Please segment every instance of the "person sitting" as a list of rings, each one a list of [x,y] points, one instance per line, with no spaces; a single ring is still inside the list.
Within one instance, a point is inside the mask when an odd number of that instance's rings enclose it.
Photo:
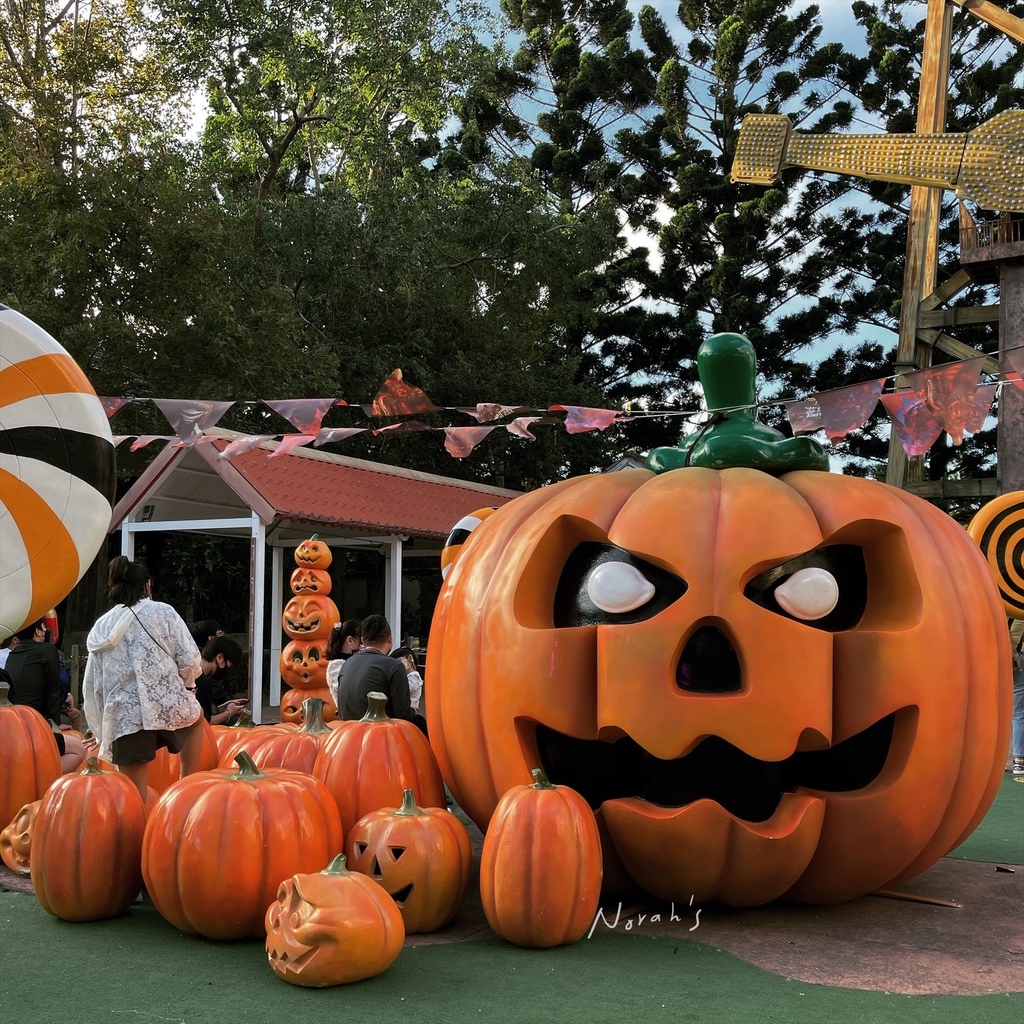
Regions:
[[[189,630],[200,652],[205,648],[208,643],[216,637],[223,635],[223,631],[220,625],[217,621],[210,619],[204,619],[192,624],[189,628]]]
[[[325,657],[327,661],[326,681],[336,704],[338,700],[340,678],[345,661],[361,647],[360,622],[355,619],[348,619],[336,625],[332,630],[325,649]]]
[[[227,699],[224,682],[230,670],[243,659],[243,651],[238,642],[229,636],[219,635],[212,638],[204,647],[200,657],[201,673],[195,682],[195,693],[207,721],[213,724],[227,724],[247,706],[246,699]]]
[[[391,718],[402,719],[412,722],[426,734],[426,721],[411,708],[407,672],[402,662],[388,656],[393,644],[391,627],[383,615],[372,615],[363,620],[360,627],[363,648],[351,655],[345,663],[345,669],[340,679],[338,701],[339,717],[345,720],[359,720],[365,716],[368,706],[368,693],[375,691],[383,693],[387,698],[385,712]]]
[[[418,670],[415,655],[411,648],[405,646],[394,649],[390,657],[399,659],[405,667],[407,672],[411,706],[416,713],[422,714],[423,679]]]

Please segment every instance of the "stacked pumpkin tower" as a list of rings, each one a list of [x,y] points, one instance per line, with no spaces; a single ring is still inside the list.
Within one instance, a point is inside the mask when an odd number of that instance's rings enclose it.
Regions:
[[[333,581],[327,571],[332,561],[332,553],[329,547],[315,535],[299,544],[293,553],[297,567],[292,573],[290,581],[293,597],[285,607],[282,618],[283,629],[289,640],[280,657],[280,670],[283,681],[291,688],[283,697],[281,703],[281,717],[284,722],[299,722],[302,717],[302,701],[310,697],[317,697],[323,701],[324,720],[329,721],[336,719],[336,705],[327,684],[326,672],[327,668],[326,647],[332,630],[340,621],[339,609],[329,596]]]

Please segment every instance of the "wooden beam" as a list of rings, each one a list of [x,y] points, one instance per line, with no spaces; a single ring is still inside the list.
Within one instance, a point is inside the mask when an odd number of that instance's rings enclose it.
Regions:
[[[903,489],[920,497],[928,499],[943,498],[961,498],[994,497],[997,493],[997,482],[995,477],[976,479],[945,479],[930,481],[908,482]]]
[[[1019,42],[1024,44],[1024,21],[989,0],[952,0],[953,3]]]
[[[934,309],[941,305],[945,305],[972,284],[973,280],[970,274],[962,268],[951,277],[922,300],[918,308],[922,312]]]
[[[970,359],[986,354],[938,330],[930,329],[923,329],[918,332],[918,339],[925,344],[938,349],[958,359]],[[986,361],[983,365],[983,372],[991,374],[997,374],[1001,373],[999,362],[995,356],[986,356]]]
[[[998,323],[1000,314],[999,304],[971,307],[956,307],[925,311],[920,312],[918,321],[919,327],[953,327],[961,325],[992,323]]]

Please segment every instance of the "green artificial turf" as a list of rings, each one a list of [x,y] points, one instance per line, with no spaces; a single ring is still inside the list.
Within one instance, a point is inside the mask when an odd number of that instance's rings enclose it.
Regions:
[[[603,931],[572,946],[543,951],[521,950],[495,939],[405,948],[385,974],[358,984],[320,990],[295,988],[273,975],[260,942],[220,943],[183,935],[162,920],[149,902],[135,906],[119,919],[74,925],[49,917],[31,895],[3,892],[0,897],[3,958],[0,967],[0,1007],[4,1020],[27,1024],[163,1024],[346,1022],[369,1024],[376,1022],[583,1022],[669,1021],[810,1024],[877,1024],[890,1021],[911,1024],[1018,1024],[1024,1017],[1024,993],[978,996],[907,996],[819,986],[774,975],[713,947],[690,941]]]
[[[994,802],[984,818],[984,828],[980,827],[948,856],[955,858],[1004,865],[1024,865],[1024,784],[1007,774],[1003,780]]]

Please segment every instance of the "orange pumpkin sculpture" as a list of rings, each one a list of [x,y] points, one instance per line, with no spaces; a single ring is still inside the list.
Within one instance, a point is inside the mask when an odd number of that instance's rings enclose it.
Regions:
[[[472,858],[471,843],[466,829],[456,816],[443,807],[423,809],[417,806],[413,790],[405,789],[401,807],[381,809],[370,813],[357,822],[347,840],[348,859],[353,869],[364,873],[379,883],[395,902],[402,914],[407,934],[435,931],[450,922],[459,910],[467,888]]]
[[[258,768],[285,768],[295,771],[311,773],[317,756],[331,731],[325,723],[323,714],[324,704],[318,697],[307,697],[303,702],[303,721],[300,728],[278,731],[259,744],[255,751],[250,753]]]
[[[35,709],[22,705],[13,705],[7,697],[10,688],[8,683],[4,682],[0,684],[0,749],[3,759],[3,769],[0,773],[0,822],[9,823],[24,805],[41,798],[49,787],[61,774],[60,756],[49,724]]]
[[[577,942],[592,924],[599,906],[602,878],[601,842],[594,814],[579,794],[567,787],[551,785],[542,770],[535,769],[533,785],[513,787],[499,801],[484,839],[480,868],[481,900],[488,922],[496,934],[523,948],[547,948]]]
[[[45,911],[67,921],[92,921],[112,917],[125,911],[137,897],[142,883],[141,854],[145,822],[144,804],[136,786],[124,775],[99,769],[93,757],[87,771],[63,775],[47,792],[41,802],[32,831],[31,870],[34,891]]]
[[[405,936],[402,917],[394,902],[377,884],[361,874],[346,869],[344,854],[339,854],[324,870],[316,874],[297,874],[283,881],[265,916],[266,948],[271,969],[283,980],[299,986],[323,987],[354,982],[377,975],[387,968],[401,951]]]
[[[303,641],[290,640],[283,650],[280,659],[280,669],[283,680],[293,689],[305,689],[322,688],[326,686],[326,671],[327,661],[325,653],[326,641],[318,639]]]
[[[337,721],[337,710],[332,692],[327,686],[320,688],[295,689],[289,691],[282,696],[280,707],[282,723],[292,728],[298,728],[303,722],[303,706],[305,701],[310,698],[316,698],[322,701],[322,716],[325,722],[330,725]]]
[[[666,471],[638,469],[571,479],[525,495],[504,506],[473,532],[443,586],[432,627],[425,689],[432,747],[456,800],[483,829],[505,790],[528,781],[538,763],[555,783],[575,787],[603,821],[605,864],[659,898],[755,905],[780,897],[823,903],[847,900],[922,872],[970,834],[995,796],[1008,743],[1011,673],[1003,610],[984,560],[964,529],[926,501],[877,482],[791,466],[791,448],[775,461],[768,429],[731,412],[722,422],[749,427],[749,447],[738,430],[717,440],[713,426]],[[751,405],[753,378],[724,396],[704,381],[710,409]]]
[[[148,818],[142,849],[142,869],[148,892],[160,915],[182,931],[221,941],[264,936],[264,913],[276,894],[280,880],[295,872],[319,870],[343,845],[343,836],[334,799],[320,782],[305,773],[276,769],[258,770],[245,751],[237,755],[239,770],[222,769],[191,774],[169,788]]]
[[[41,800],[37,800],[23,806],[0,834],[0,859],[12,871],[22,876],[30,876],[32,834]]]

